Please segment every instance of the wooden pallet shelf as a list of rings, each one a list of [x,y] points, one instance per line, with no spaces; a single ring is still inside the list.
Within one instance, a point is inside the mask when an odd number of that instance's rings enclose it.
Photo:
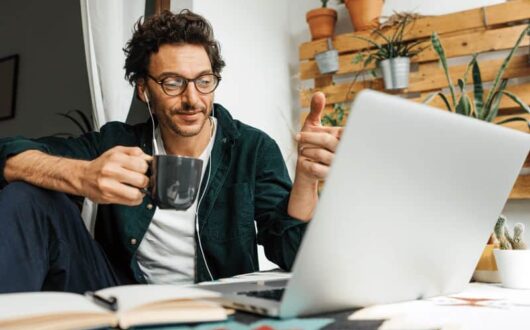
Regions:
[[[519,36],[530,20],[530,0],[514,0],[501,4],[438,16],[420,17],[405,29],[404,39],[412,41],[423,40],[427,49],[411,59],[410,85],[407,89],[392,93],[420,102],[433,93],[447,87],[447,81],[443,70],[438,62],[438,57],[430,45],[430,36],[434,31],[438,34],[449,60],[451,77],[456,80],[465,72],[468,60],[472,54],[479,54],[478,58],[483,82],[487,83],[493,81],[506,54],[506,50],[511,49]],[[375,64],[366,67],[354,60],[361,53],[365,54],[371,51],[367,42],[354,36],[377,39],[370,31],[361,31],[334,36],[333,45],[339,52],[339,71],[332,75],[320,75],[314,57],[318,53],[327,50],[326,40],[318,40],[304,43],[299,47],[300,71],[300,80],[313,80],[313,87],[302,89],[299,94],[300,104],[305,110],[299,120],[304,121],[310,102],[311,95],[316,91],[324,92],[328,102],[325,112],[331,112],[334,104],[351,102],[358,91],[367,88],[384,91],[383,80],[368,74],[358,74],[375,70]],[[513,58],[503,77],[511,80],[507,89],[520,97],[525,103],[530,104],[530,65],[527,47],[530,43],[530,37],[524,39],[520,46],[522,50]],[[518,199],[530,199],[530,175],[520,175],[509,198]],[[499,121],[506,115],[516,113],[520,111],[516,104],[507,97],[501,101]],[[512,123],[512,128],[528,132],[528,127],[523,123]],[[436,98],[429,104],[436,107],[445,108],[440,98]],[[390,35],[395,31],[388,29],[384,33]]]

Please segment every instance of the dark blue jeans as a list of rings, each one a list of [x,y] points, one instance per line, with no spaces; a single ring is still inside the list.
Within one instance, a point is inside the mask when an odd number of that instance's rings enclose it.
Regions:
[[[101,246],[91,237],[84,224],[77,206],[63,193],[47,190],[22,182],[15,182],[6,186],[0,193],[0,293],[28,291],[64,291],[82,293],[88,290],[95,290],[119,284],[110,264]]]

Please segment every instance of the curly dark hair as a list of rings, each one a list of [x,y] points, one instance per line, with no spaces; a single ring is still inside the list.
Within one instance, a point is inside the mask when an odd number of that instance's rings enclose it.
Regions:
[[[158,52],[160,46],[167,44],[173,44],[184,43],[203,46],[210,60],[213,72],[219,75],[225,64],[220,54],[220,45],[214,38],[212,27],[205,18],[186,9],[177,14],[174,14],[166,10],[158,15],[152,16],[144,21],[141,17],[135,25],[135,29],[132,37],[127,43],[125,48],[123,49],[126,55],[125,66],[125,78],[132,84],[140,78],[145,78],[151,54]]]

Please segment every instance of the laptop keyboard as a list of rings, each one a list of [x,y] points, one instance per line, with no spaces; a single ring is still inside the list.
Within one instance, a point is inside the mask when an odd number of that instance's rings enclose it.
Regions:
[[[242,292],[238,292],[237,294],[266,299],[270,300],[281,301],[285,289],[275,289],[273,290],[251,291]]]

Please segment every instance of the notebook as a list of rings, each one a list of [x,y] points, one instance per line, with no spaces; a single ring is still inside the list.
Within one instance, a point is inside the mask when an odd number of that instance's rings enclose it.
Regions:
[[[181,323],[188,323],[226,320],[227,312],[218,304],[210,300],[219,296],[213,292],[192,288],[185,288],[168,285],[127,285],[104,289],[96,292],[90,296],[72,293],[58,292],[45,292],[11,293],[0,295],[0,329],[20,330],[25,329],[88,329],[106,327],[118,327],[124,329],[135,326]]]

